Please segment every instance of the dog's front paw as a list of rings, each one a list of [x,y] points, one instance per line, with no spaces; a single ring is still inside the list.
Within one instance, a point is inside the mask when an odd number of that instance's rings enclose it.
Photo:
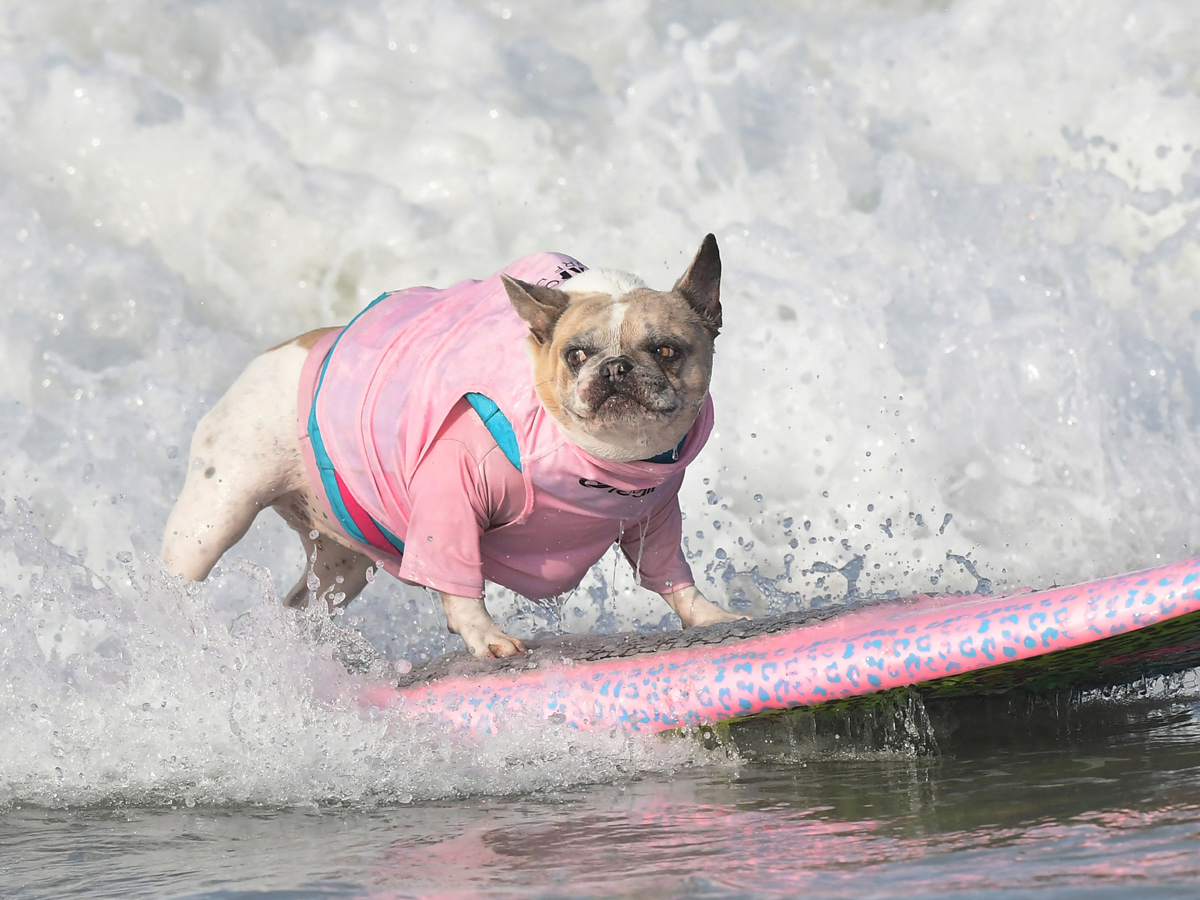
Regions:
[[[490,657],[501,658],[519,655],[526,651],[524,644],[517,638],[506,635],[496,627],[482,634],[461,634],[469,650],[475,657]]]
[[[520,640],[504,634],[488,613],[482,599],[461,597],[442,592],[441,597],[447,618],[448,630],[462,637],[471,653],[477,657],[511,657],[525,652],[526,648]]]
[[[688,620],[681,619],[684,628],[709,625],[740,620],[750,620],[749,616],[726,611],[715,604],[711,604],[711,608],[696,609]]]
[[[683,628],[710,625],[725,622],[750,619],[748,616],[728,612],[708,599],[694,586],[688,586],[675,591],[661,595],[680,618]]]

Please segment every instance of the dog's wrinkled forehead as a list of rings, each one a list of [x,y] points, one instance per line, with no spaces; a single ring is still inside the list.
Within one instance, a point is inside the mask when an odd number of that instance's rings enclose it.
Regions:
[[[607,294],[616,299],[634,290],[647,288],[645,282],[635,275],[617,269],[601,268],[593,268],[585,271],[561,282],[557,289],[572,295],[593,294]]]

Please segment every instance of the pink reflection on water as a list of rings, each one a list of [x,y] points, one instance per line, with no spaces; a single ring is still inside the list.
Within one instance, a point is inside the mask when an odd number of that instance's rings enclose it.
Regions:
[[[414,897],[441,900],[564,892],[569,896],[678,897],[686,896],[827,897],[908,896],[1117,885],[1200,883],[1200,863],[1195,853],[1200,831],[1196,806],[1147,811],[1117,810],[1087,813],[1062,821],[1032,822],[1028,826],[939,831],[917,817],[843,819],[830,807],[803,807],[786,803],[705,804],[703,792],[675,784],[666,798],[649,796],[632,784],[613,797],[609,809],[546,801],[500,810],[479,809],[479,821],[441,839],[396,841],[373,864],[367,880],[379,900]]]

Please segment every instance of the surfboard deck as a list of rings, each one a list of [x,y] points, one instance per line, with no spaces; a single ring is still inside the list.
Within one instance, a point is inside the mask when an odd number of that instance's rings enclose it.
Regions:
[[[362,696],[364,704],[392,708],[459,727],[492,732],[508,721],[546,720],[582,729],[613,728],[659,731],[730,721],[767,712],[823,704],[918,684],[923,695],[943,698],[1022,691],[1035,693],[1122,683],[1200,666],[1200,562],[1198,558],[1073,586],[995,595],[926,595],[813,610],[673,632],[558,636],[530,642],[529,653],[506,659],[477,659],[464,652],[447,654],[413,670],[392,684],[370,686]]]

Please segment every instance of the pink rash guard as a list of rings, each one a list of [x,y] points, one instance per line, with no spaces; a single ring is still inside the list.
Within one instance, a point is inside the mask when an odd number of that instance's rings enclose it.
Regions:
[[[662,593],[694,583],[681,547],[681,519],[677,498],[685,467],[702,449],[714,421],[709,397],[673,461],[612,462],[594,457],[575,445],[544,410],[534,390],[527,346],[528,328],[513,309],[497,273],[484,281],[465,281],[444,290],[422,287],[383,295],[344,328],[323,337],[308,354],[299,390],[300,437],[311,483],[352,542],[401,580],[462,596],[482,597],[484,578],[537,600],[573,589],[610,546],[619,542],[643,586]],[[555,286],[585,268],[568,256],[546,252],[521,259],[502,271],[525,281]]]

